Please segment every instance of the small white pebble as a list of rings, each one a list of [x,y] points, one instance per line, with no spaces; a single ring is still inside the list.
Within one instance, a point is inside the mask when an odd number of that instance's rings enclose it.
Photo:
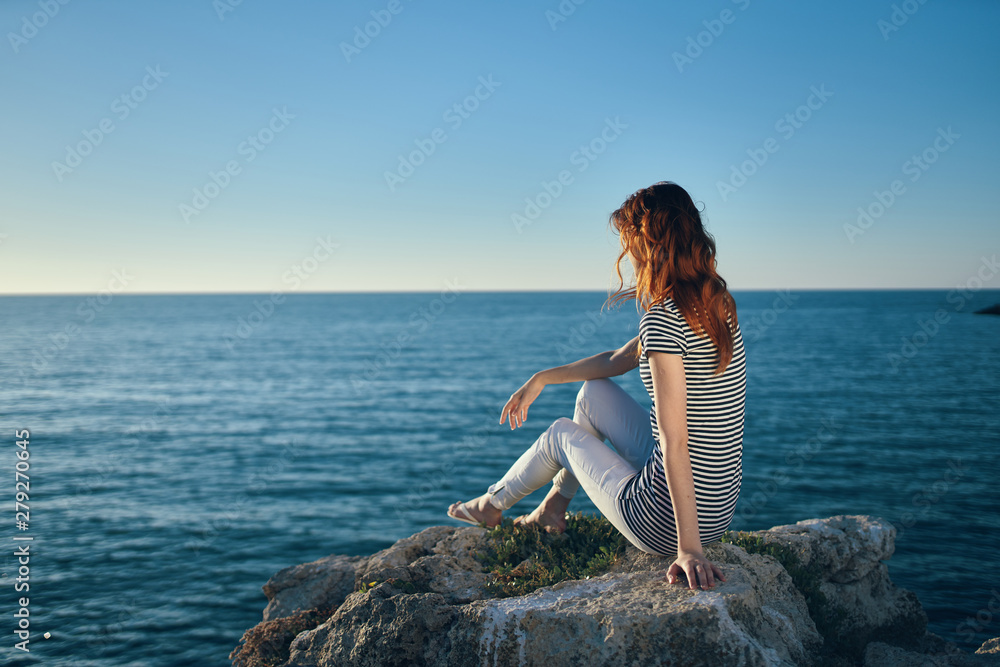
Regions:
[[[49,632],[45,632],[43,636],[46,639],[50,639],[51,637],[51,633]]]

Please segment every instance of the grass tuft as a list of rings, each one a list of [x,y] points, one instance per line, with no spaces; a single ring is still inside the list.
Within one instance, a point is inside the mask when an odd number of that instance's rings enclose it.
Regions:
[[[488,529],[488,543],[485,552],[475,556],[483,564],[483,571],[492,574],[486,585],[487,591],[499,598],[519,596],[561,581],[583,579],[602,574],[624,554],[627,544],[626,538],[603,516],[591,516],[578,513],[567,515],[567,530],[559,535],[551,535],[535,525],[514,527],[512,519],[506,518],[496,527]]]

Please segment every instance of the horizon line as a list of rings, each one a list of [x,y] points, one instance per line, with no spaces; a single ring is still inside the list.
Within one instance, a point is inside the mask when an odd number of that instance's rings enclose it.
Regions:
[[[279,290],[265,291],[145,291],[113,292],[113,296],[267,296],[277,294],[282,296],[307,295],[327,295],[434,294],[448,290],[436,289],[423,290],[303,290],[283,291]],[[804,288],[782,287],[729,289],[729,293],[774,292],[794,291],[799,292],[887,292],[910,291],[944,291],[961,289],[961,285],[947,287],[812,287]],[[466,289],[459,293],[503,294],[584,293],[605,293],[610,295],[616,292],[593,289]],[[112,290],[100,290],[95,292],[40,292],[0,293],[0,298],[35,297],[98,296]],[[1000,291],[1000,288],[981,287],[977,292]]]

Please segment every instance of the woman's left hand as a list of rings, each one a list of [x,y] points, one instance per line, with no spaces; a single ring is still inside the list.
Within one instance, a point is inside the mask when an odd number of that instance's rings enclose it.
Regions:
[[[712,563],[700,552],[690,552],[680,551],[676,559],[667,572],[666,578],[669,583],[680,583],[679,575],[683,573],[687,579],[689,588],[693,590],[700,586],[704,590],[714,588],[714,580],[725,581],[720,569]]]

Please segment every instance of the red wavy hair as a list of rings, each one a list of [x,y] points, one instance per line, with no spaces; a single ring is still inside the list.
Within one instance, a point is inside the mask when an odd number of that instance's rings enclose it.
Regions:
[[[662,181],[633,193],[610,217],[610,223],[620,237],[622,249],[615,266],[620,285],[616,292],[609,297],[607,303],[614,304],[634,298],[645,309],[671,298],[694,333],[711,339],[718,351],[718,361],[715,373],[721,374],[732,359],[737,320],[736,306],[725,281],[716,271],[716,248],[714,238],[705,230],[700,214],[689,194],[674,182]],[[625,290],[620,264],[631,253],[636,261],[636,285]]]

